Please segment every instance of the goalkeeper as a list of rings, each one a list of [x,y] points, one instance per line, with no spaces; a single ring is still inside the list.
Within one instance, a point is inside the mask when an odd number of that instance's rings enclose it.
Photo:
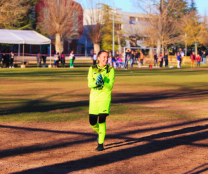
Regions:
[[[105,150],[104,149],[103,145],[104,141],[106,132],[106,118],[109,114],[110,110],[111,98],[111,91],[113,87],[115,76],[115,72],[113,68],[108,65],[107,66],[108,58],[108,53],[105,51],[100,51],[98,54],[97,58],[99,63],[90,67],[88,75],[88,85],[91,89],[89,107],[89,119],[91,127],[98,133],[98,147],[94,150],[99,151]],[[99,118],[99,124],[98,121],[98,116]]]

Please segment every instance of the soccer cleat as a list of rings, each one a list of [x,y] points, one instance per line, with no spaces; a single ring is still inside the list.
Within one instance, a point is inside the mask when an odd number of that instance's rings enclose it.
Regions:
[[[104,149],[103,144],[98,144],[98,147],[94,150],[99,151],[103,151]]]

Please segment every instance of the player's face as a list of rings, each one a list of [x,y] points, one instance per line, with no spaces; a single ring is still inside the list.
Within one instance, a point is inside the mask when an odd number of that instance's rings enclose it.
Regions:
[[[102,67],[106,66],[108,61],[108,54],[105,52],[103,52],[103,54],[102,52],[98,58],[99,62],[99,66]]]

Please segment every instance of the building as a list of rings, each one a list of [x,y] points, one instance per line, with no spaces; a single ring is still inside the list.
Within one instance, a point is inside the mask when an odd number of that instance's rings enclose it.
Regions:
[[[122,21],[122,24],[119,24],[121,29],[124,30],[125,34],[125,36],[129,38],[129,39],[124,40],[126,41],[126,47],[139,47],[146,48],[146,46],[144,40],[145,37],[143,33],[148,24],[147,23],[147,15],[140,13],[123,12],[122,9],[115,9],[114,12],[120,16],[120,21]],[[90,23],[90,25],[95,25],[97,20],[99,20],[99,15],[95,15],[98,14],[100,14],[99,9],[86,9],[84,10],[83,29],[84,29],[83,33],[84,33],[81,37],[79,41],[79,43],[82,43],[82,45],[85,45],[85,53],[89,54],[91,49],[93,48],[93,43],[90,42],[87,38],[87,27]],[[92,16],[92,13],[95,17],[92,22],[90,15],[91,16]],[[84,48],[82,48],[82,53],[84,52]]]

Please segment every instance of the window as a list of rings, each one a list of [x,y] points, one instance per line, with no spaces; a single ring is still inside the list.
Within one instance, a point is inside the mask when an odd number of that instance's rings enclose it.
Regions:
[[[130,16],[129,20],[129,24],[135,24],[136,22],[136,18],[131,16]]]

